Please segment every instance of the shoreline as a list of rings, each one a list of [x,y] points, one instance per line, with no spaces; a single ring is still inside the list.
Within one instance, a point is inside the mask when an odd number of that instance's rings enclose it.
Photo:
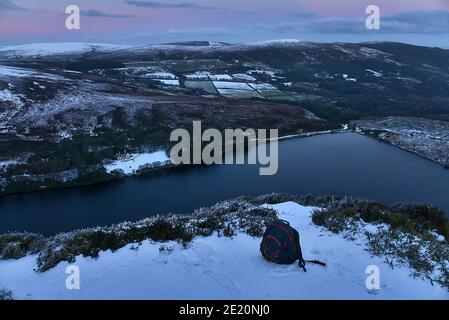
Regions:
[[[433,159],[427,157],[414,151],[398,146],[394,144],[387,140],[382,140],[372,135],[367,133],[362,129],[359,131],[355,130],[351,130],[351,132],[358,134],[376,141],[378,142],[387,144],[394,147],[398,149],[409,153],[431,162],[440,166],[445,170],[449,170],[449,164],[444,164]]]
[[[15,192],[0,192],[0,204],[4,198],[12,196],[17,196],[42,192],[64,190],[87,188],[97,186],[106,186],[113,183],[117,183],[123,181],[128,178],[147,176],[169,173],[174,172],[177,170],[185,170],[188,166],[182,164],[178,165],[172,164],[168,164],[157,167],[147,168],[128,175],[108,175],[105,179],[89,182],[76,182],[72,184],[62,184],[58,186],[31,190],[27,190]],[[381,140],[363,131],[359,131],[349,128],[339,129],[301,133],[282,136],[274,139],[264,139],[267,141],[274,141],[272,140],[282,141],[306,138],[320,135],[333,134],[354,133],[369,138],[378,142],[390,145],[397,149],[404,151],[441,166],[444,170],[448,170],[449,168],[441,163],[410,150],[405,149],[395,145],[386,140]],[[205,166],[205,164],[195,165],[196,166]]]
[[[181,165],[170,164],[162,166],[144,169],[132,174],[120,176],[118,175],[108,175],[106,179],[97,181],[87,182],[81,182],[70,184],[61,184],[60,186],[31,190],[27,190],[15,192],[0,192],[0,205],[3,198],[11,196],[23,195],[48,191],[55,191],[67,189],[86,188],[94,186],[100,186],[118,182],[128,178],[157,174],[161,174],[167,172],[172,172],[175,170],[180,170],[185,169],[188,165],[179,164]],[[319,135],[344,133],[345,132],[351,132],[346,129],[340,129],[336,130],[331,130],[307,132],[283,136],[276,138],[276,140],[280,141],[294,139],[305,138]],[[267,141],[273,141],[274,139],[264,139]],[[205,164],[201,164],[197,166],[202,166]]]

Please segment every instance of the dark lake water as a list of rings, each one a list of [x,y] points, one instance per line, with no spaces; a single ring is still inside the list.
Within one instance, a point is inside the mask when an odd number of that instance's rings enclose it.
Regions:
[[[83,227],[111,224],[127,220],[132,221],[157,214],[176,213],[191,213],[196,207],[212,205],[218,201],[242,195],[258,195],[274,192],[285,192],[293,194],[338,195],[350,195],[377,200],[387,203],[397,202],[432,203],[441,207],[445,212],[449,214],[449,171],[434,163],[396,148],[353,133],[323,135],[283,141],[279,146],[279,172],[273,176],[258,176],[258,166],[250,165],[237,165],[202,167],[194,167],[149,176],[131,177],[110,184],[71,189],[66,189],[10,196],[0,198],[0,233],[14,230],[38,232],[48,235]]]

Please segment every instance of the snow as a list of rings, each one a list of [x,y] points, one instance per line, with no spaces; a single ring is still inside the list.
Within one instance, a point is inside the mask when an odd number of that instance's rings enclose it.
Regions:
[[[212,80],[233,80],[233,79],[230,75],[226,74],[217,74],[213,75],[209,75],[209,79]]]
[[[280,45],[294,45],[301,44],[308,45],[304,41],[296,39],[272,39],[274,40],[257,41],[249,43],[246,45],[253,46],[261,46]]]
[[[312,207],[305,207],[291,201],[271,206],[300,233],[303,252],[306,259],[317,259],[327,263],[326,267],[308,264],[306,274],[296,265],[275,265],[264,260],[259,252],[260,239],[239,233],[231,239],[215,234],[209,237],[197,237],[185,249],[181,244],[170,242],[164,244],[145,241],[139,246],[131,244],[115,252],[107,251],[100,252],[99,258],[95,259],[78,256],[74,264],[80,269],[80,290],[69,290],[65,288],[67,262],[63,262],[45,273],[33,272],[37,257],[33,255],[14,261],[0,261],[0,286],[12,290],[17,299],[444,299],[449,299],[447,290],[423,280],[410,277],[408,268],[392,269],[379,258],[372,258],[361,244],[331,233],[311,223]],[[381,288],[377,292],[366,289],[365,282],[368,275],[364,272],[369,265],[377,265],[380,269]],[[162,246],[170,250],[159,250]]]
[[[208,80],[209,78],[210,72],[204,71],[198,71],[192,74],[186,74],[185,77],[190,80]]]
[[[348,74],[343,74],[342,77],[347,81],[357,82],[357,79],[356,78],[352,78],[347,75]]]
[[[179,86],[179,80],[165,79],[154,79],[154,80],[159,82],[165,85],[174,86]]]
[[[250,81],[256,81],[256,78],[253,77],[249,75],[245,74],[238,73],[240,74],[232,74],[233,77],[239,80]]]
[[[277,89],[272,85],[267,83],[260,83],[256,84],[250,84],[251,87],[257,90],[273,90]]]
[[[60,80],[65,78],[61,77],[53,74],[39,72],[35,70],[25,68],[13,67],[2,65],[0,65],[0,78],[7,77],[32,77],[50,80]]]
[[[0,172],[5,169],[12,165],[15,165],[19,163],[17,160],[0,160]]]
[[[9,90],[7,89],[3,89],[5,90],[0,90],[0,102],[2,101],[6,101],[11,102],[16,106],[22,107],[24,104],[21,98],[23,97],[22,95],[18,95],[13,93]]]
[[[124,159],[119,159],[109,164],[104,165],[106,172],[110,173],[115,170],[122,170],[124,174],[129,175],[134,173],[141,167],[147,165],[153,165],[158,162],[162,165],[171,161],[166,155],[165,151],[157,151],[150,153],[135,154],[131,154],[127,157],[122,158]]]
[[[379,56],[384,56],[391,55],[387,53],[373,48],[366,47],[362,47],[361,49],[360,47],[360,52],[366,56],[369,57],[375,58]]]
[[[13,46],[0,47],[0,53],[6,53],[11,56],[32,57],[53,55],[68,54],[79,54],[89,52],[93,50],[110,51],[119,50],[123,49],[130,48],[130,46],[115,45],[109,44],[94,44],[74,42],[57,42],[53,43],[38,43]]]
[[[445,237],[444,236],[439,234],[435,231],[429,231],[429,233],[434,236],[436,237],[434,238],[438,239],[436,240],[441,242],[445,241]],[[1,163],[0,165],[1,167]]]
[[[172,74],[174,73],[166,72],[152,72],[154,73],[149,73],[145,74],[145,78],[146,77],[161,79],[177,79],[176,75]]]
[[[366,69],[366,71],[372,73],[373,75],[373,76],[377,77],[381,77],[384,75],[380,72],[378,72],[370,69]]]
[[[235,82],[217,81],[213,81],[213,83],[217,89],[227,89],[246,90],[251,90],[252,92],[252,88],[247,84],[242,82]]]
[[[264,74],[269,76],[273,78],[275,77],[276,72],[269,70],[248,70],[247,73],[250,74]]]

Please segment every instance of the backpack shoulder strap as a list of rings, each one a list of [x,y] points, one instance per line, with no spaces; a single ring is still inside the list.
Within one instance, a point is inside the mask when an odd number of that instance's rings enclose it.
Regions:
[[[305,262],[315,264],[320,265],[325,267],[326,265],[325,263],[317,260],[305,260]]]

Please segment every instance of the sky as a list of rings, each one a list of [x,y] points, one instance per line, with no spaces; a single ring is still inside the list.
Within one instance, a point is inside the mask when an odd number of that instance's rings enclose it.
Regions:
[[[134,44],[166,43],[179,41],[204,40],[237,43],[277,39],[295,39],[308,41],[329,42],[398,41],[430,46],[449,48],[449,0],[158,0],[154,1],[136,0],[0,0],[0,46],[42,42],[90,42]],[[66,15],[65,10],[68,5],[78,5],[81,11],[81,30],[67,30],[65,26]],[[366,15],[365,10],[368,5],[378,5],[381,13],[381,30],[368,30],[365,26]]]

